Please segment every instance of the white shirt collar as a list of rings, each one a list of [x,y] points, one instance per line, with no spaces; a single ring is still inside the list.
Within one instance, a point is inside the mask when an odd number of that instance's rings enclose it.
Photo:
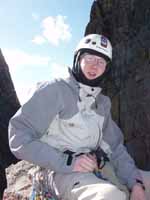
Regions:
[[[81,91],[82,90],[85,96],[86,95],[90,95],[94,97],[95,97],[101,92],[102,88],[98,87],[93,87],[85,85],[81,83],[79,83]]]

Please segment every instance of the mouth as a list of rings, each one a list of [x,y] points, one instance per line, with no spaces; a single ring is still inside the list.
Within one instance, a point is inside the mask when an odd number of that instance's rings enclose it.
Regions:
[[[97,74],[94,72],[89,72],[87,73],[90,78],[96,78]]]

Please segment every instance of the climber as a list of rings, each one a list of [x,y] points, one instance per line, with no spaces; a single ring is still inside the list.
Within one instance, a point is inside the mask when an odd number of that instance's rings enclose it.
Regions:
[[[127,152],[123,144],[123,135],[121,131],[112,119],[110,111],[111,105],[109,98],[103,95],[101,91],[101,87],[104,79],[109,73],[112,60],[112,47],[110,42],[104,35],[90,34],[83,38],[77,46],[74,57],[73,66],[69,71],[69,78],[54,80],[49,83],[44,83],[40,85],[29,100],[19,110],[11,120],[9,126],[9,142],[11,151],[17,158],[26,160],[40,166],[53,171],[53,180],[52,185],[55,186],[55,190],[61,199],[70,200],[84,199],[89,200],[98,200],[102,199],[109,200],[123,200],[127,199],[127,192],[122,185],[126,185],[131,192],[131,200],[145,200],[145,196],[144,187],[141,175],[139,171],[136,167],[133,160]],[[101,165],[101,160],[103,160],[103,155],[100,155],[101,149],[107,157],[107,164]],[[118,182],[109,175],[109,168],[116,174]],[[96,172],[100,172],[98,177]]]

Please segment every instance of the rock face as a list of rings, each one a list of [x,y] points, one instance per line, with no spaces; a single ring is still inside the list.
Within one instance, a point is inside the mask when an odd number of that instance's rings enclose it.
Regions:
[[[0,199],[1,199],[3,194],[3,190],[5,189],[7,184],[6,179],[5,172],[5,168],[7,168],[10,164],[18,162],[18,160],[14,157],[10,151],[8,143],[8,124],[11,117],[13,116],[20,106],[14,87],[13,82],[12,82],[8,67],[2,54],[1,49],[0,52]]]
[[[113,57],[112,72],[113,82],[109,80],[109,76],[105,84],[105,93],[112,98],[112,112],[114,118],[123,131],[127,148],[129,152],[134,158],[139,168],[147,170],[150,170],[150,91],[149,87],[150,85],[150,0],[144,0],[142,1],[138,0],[94,0],[91,10],[90,20],[86,27],[85,35],[92,33],[98,33],[106,35],[111,40],[113,47]]]
[[[14,157],[10,151],[8,144],[8,124],[10,119],[15,113],[19,108],[20,106],[14,87],[9,71],[8,65],[7,65],[0,49],[0,139],[1,143],[0,148],[0,161],[5,169],[7,167],[12,163],[18,162],[16,161],[18,160]]]
[[[8,186],[6,190],[5,191],[3,200],[28,200],[32,190],[32,179],[31,181],[29,174],[30,176],[30,171],[32,171],[34,172],[36,168],[34,165],[25,161],[21,161],[14,165],[10,165],[7,169],[6,171],[8,182]]]

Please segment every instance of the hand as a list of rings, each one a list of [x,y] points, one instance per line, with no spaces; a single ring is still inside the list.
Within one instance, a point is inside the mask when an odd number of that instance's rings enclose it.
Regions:
[[[88,154],[84,154],[76,158],[73,169],[73,171],[78,172],[92,172],[96,169],[98,168],[97,160],[95,155]]]
[[[135,184],[132,189],[131,196],[131,198],[129,199],[134,200],[146,200],[146,197],[144,189],[138,184]]]

